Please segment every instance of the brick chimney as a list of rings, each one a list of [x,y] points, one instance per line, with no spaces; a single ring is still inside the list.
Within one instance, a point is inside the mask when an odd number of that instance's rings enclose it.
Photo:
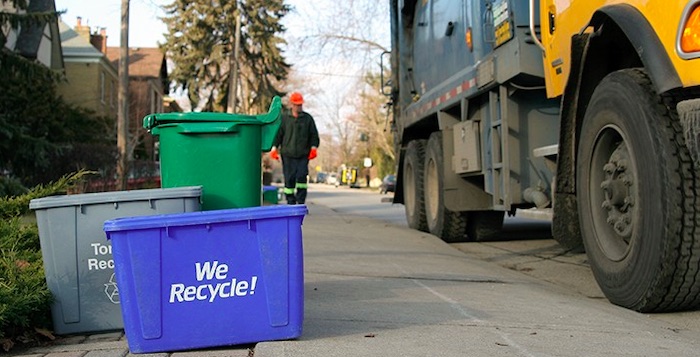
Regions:
[[[77,33],[88,41],[90,41],[90,27],[86,25],[82,25],[82,17],[77,17],[77,21],[76,25],[74,29]]]
[[[106,28],[102,27],[104,28],[100,28],[100,32],[98,33],[96,32],[90,35],[90,41],[93,46],[98,50],[104,54],[106,54],[107,48],[107,41]]]

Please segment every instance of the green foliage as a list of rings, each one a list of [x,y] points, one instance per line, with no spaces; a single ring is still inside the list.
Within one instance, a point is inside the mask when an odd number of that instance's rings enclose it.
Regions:
[[[243,35],[241,39],[243,57],[241,73],[243,82],[242,86],[247,89],[245,92],[254,94],[248,100],[250,106],[254,112],[265,112],[274,96],[281,96],[285,94],[275,88],[282,81],[286,80],[290,66],[284,59],[281,48],[286,43],[280,35],[285,32],[285,28],[280,22],[290,9],[282,0],[248,0],[243,3],[243,13],[247,27],[243,27]]]
[[[50,326],[50,312],[51,295],[47,288],[44,273],[37,229],[35,225],[23,225],[18,217],[0,221],[0,285],[0,338],[11,338],[23,335],[34,328],[46,328]]]
[[[21,217],[29,213],[29,200],[64,192],[69,189],[89,173],[82,171],[63,177],[54,183],[44,186],[37,186],[21,196],[0,198],[0,340],[11,341],[21,336],[25,338],[34,334],[35,329],[50,329],[50,305],[52,297],[46,285],[37,226],[33,223],[25,223]]]
[[[25,72],[11,71],[4,76],[7,80],[0,82],[0,133],[0,167],[8,169],[20,177],[24,176],[35,170],[48,166],[48,152],[60,149],[53,144],[48,137],[51,132],[62,130],[56,121],[51,122],[43,118],[52,117],[51,113],[56,106],[56,99],[52,92],[54,86],[52,81],[47,75],[29,75]]]
[[[14,196],[18,196],[23,194],[27,192],[27,188],[16,178],[6,177],[0,176],[0,197]]]
[[[37,185],[26,193],[20,196],[10,197],[3,197],[0,201],[0,219],[12,218],[21,216],[30,212],[29,207],[29,203],[32,199],[44,197],[61,193],[66,193],[68,189],[72,188],[81,182],[85,177],[95,173],[82,170],[79,172],[63,176],[55,182],[45,185]]]
[[[26,185],[31,186],[55,180],[69,172],[73,172],[83,168],[96,170],[101,169],[106,165],[112,166],[114,161],[115,139],[113,121],[104,117],[97,117],[89,111],[68,105],[56,94],[56,79],[54,74],[40,65],[32,63],[27,66],[34,70],[26,70],[0,66],[0,75],[3,79],[0,83],[0,171],[6,170],[19,179]]]
[[[166,43],[162,46],[176,65],[170,77],[179,86],[188,90],[189,98],[193,106],[205,111],[224,111],[226,107],[230,69],[230,62],[235,34],[236,16],[242,15],[239,68],[242,97],[235,112],[265,112],[274,96],[283,94],[275,86],[287,77],[289,66],[285,61],[280,47],[285,42],[279,35],[285,30],[280,21],[290,10],[283,0],[249,0],[242,3],[241,9],[236,6],[237,0],[221,0],[217,1],[201,0],[175,0],[169,5],[165,6],[166,15],[163,20],[167,26]]]
[[[16,13],[0,12],[0,23],[5,23],[9,24],[13,28],[17,28],[21,26],[42,25],[49,22],[55,21],[57,17],[60,13],[54,12],[48,12]]]
[[[114,122],[108,118],[98,117],[91,112],[67,104],[56,94],[56,85],[62,76],[36,61],[25,58],[5,47],[6,31],[0,31],[0,117],[0,177],[8,173],[28,187],[56,180],[67,173],[85,168],[95,170],[114,165]],[[40,26],[57,21],[58,12],[42,11],[43,4],[21,0],[0,0],[1,4],[11,6],[20,11],[4,8],[0,13],[0,27],[17,29]],[[0,183],[0,195],[4,192]]]

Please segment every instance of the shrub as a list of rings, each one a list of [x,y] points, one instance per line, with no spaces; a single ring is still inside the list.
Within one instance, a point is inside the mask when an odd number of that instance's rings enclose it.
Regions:
[[[30,341],[37,340],[37,332],[47,335],[44,331],[50,328],[50,305],[52,297],[46,284],[37,227],[36,223],[27,223],[22,217],[31,214],[28,203],[33,199],[65,192],[89,172],[82,171],[62,178],[46,186],[38,186],[19,196],[0,198],[0,345],[8,351],[16,341]]]
[[[0,176],[0,197],[15,196],[21,195],[29,191],[21,183],[18,179],[9,177]]]
[[[46,328],[50,326],[50,312],[51,295],[47,288],[44,273],[37,229],[35,224],[25,225],[18,217],[0,221],[0,283],[0,338],[7,338],[11,339],[22,336],[36,328]]]

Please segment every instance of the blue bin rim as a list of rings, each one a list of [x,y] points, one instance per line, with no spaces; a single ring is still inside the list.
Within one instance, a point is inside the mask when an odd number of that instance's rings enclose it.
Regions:
[[[300,216],[304,216],[308,213],[308,209],[306,205],[282,205],[280,206],[266,206],[195,212],[129,217],[125,217],[108,220],[104,222],[103,229],[106,232],[117,232],[121,231],[160,228],[234,222],[239,221],[250,221],[264,219]]]
[[[136,201],[156,200],[176,198],[184,198],[201,197],[202,193],[202,186],[187,186],[183,187],[161,188],[103,192],[62,195],[57,195],[34,199],[30,200],[29,209],[36,210],[72,206],[80,206],[93,204],[116,203]]]

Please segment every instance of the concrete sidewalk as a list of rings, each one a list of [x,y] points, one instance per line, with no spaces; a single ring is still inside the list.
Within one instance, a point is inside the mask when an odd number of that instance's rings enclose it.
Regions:
[[[266,357],[295,356],[555,356],[695,356],[700,348],[700,336],[691,332],[679,331],[643,315],[614,306],[603,300],[592,300],[491,263],[471,259],[433,236],[368,218],[340,214],[311,201],[303,226],[305,270],[305,311],[304,332],[299,340],[262,342],[255,345],[184,352],[152,354],[147,356],[245,356]],[[128,356],[128,347],[122,333],[69,337],[50,347],[35,348],[18,355],[39,357]]]

